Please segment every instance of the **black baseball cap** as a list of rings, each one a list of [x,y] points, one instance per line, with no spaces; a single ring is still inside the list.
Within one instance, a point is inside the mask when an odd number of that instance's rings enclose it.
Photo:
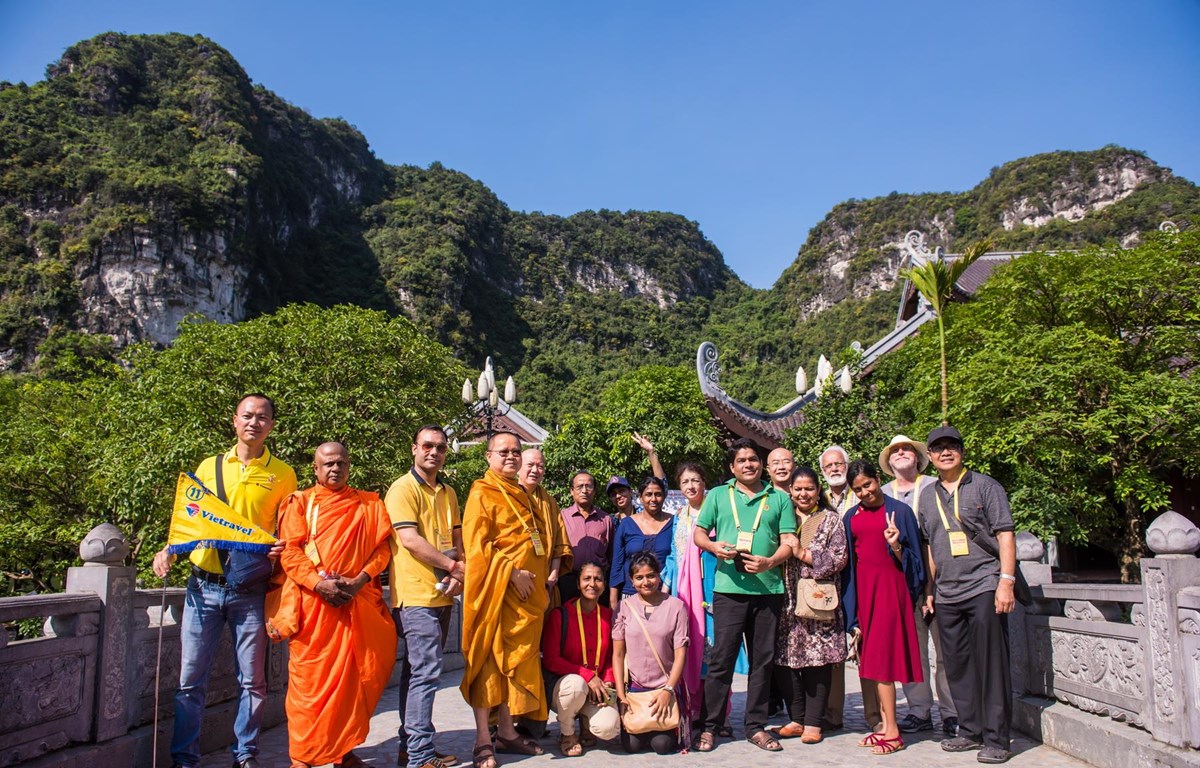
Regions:
[[[963,442],[962,436],[958,430],[952,426],[947,425],[943,425],[932,430],[929,434],[925,445],[932,446],[936,441],[948,439],[952,440],[962,446]]]

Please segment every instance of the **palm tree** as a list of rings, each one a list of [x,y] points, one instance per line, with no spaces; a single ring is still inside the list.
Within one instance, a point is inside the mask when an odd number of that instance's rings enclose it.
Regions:
[[[947,363],[945,333],[943,316],[945,307],[953,291],[954,285],[970,265],[985,253],[991,246],[990,240],[983,240],[971,246],[955,261],[949,264],[941,258],[930,259],[921,265],[902,270],[899,275],[911,281],[930,306],[937,319],[940,345],[942,425],[948,425],[948,400]]]

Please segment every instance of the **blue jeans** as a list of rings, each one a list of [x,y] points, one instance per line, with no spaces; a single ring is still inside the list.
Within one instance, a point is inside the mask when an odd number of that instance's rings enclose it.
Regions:
[[[199,738],[205,706],[207,684],[223,627],[228,624],[232,637],[241,694],[234,726],[235,743],[231,748],[235,759],[244,759],[258,754],[257,741],[263,718],[263,705],[267,690],[265,665],[269,641],[264,628],[264,595],[257,591],[253,593],[238,592],[229,587],[199,581],[193,575],[189,579],[180,631],[181,651],[180,686],[175,698],[175,716],[171,750],[172,759],[182,766],[194,766],[200,762]]]
[[[401,742],[407,746],[409,768],[418,768],[435,757],[434,740],[435,730],[432,720],[432,709],[442,667],[443,652],[453,607],[425,607],[411,606],[393,609],[392,613],[398,635],[398,659],[401,665],[399,692],[401,724],[398,735]]]

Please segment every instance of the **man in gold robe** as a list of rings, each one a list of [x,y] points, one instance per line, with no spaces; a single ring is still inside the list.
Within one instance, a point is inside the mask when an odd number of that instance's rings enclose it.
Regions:
[[[390,561],[391,522],[379,495],[348,487],[350,463],[348,453],[340,443],[324,443],[315,452],[314,463],[317,485],[289,496],[281,509],[280,535],[285,544],[280,560],[287,577],[300,588],[291,592],[299,602],[299,625],[289,643],[289,679],[286,707],[292,768],[333,763],[340,768],[356,768],[367,764],[351,751],[365,740],[372,715],[389,680],[395,660],[397,639],[393,622],[383,600],[379,577]]]
[[[532,755],[541,754],[541,748],[532,740],[518,735],[512,718],[522,716],[545,721],[547,709],[539,652],[544,615],[548,606],[548,593],[544,586],[550,571],[554,533],[553,523],[518,482],[522,451],[518,437],[509,431],[492,434],[487,445],[488,472],[471,487],[463,517],[463,541],[469,566],[463,593],[463,637],[465,668],[460,690],[475,712],[476,738],[473,752],[477,768],[496,768],[495,751]],[[489,710],[499,708],[494,750],[489,733]]]

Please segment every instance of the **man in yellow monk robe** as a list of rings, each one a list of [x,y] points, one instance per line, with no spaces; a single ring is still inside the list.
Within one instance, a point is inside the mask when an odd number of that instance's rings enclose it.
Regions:
[[[460,690],[474,711],[476,729],[474,756],[475,768],[495,768],[497,764],[488,728],[490,708],[499,708],[495,750],[532,756],[543,752],[535,742],[516,733],[513,716],[546,720],[547,708],[540,659],[540,639],[549,595],[543,586],[549,574],[554,534],[552,524],[518,482],[522,451],[518,437],[510,432],[498,432],[489,437],[486,455],[489,470],[472,485],[463,516],[463,538],[468,564],[463,595],[463,640],[465,667]]]
[[[333,763],[341,768],[355,768],[366,764],[351,750],[366,739],[371,717],[390,678],[396,655],[396,631],[382,597],[379,574],[390,564],[391,523],[379,495],[348,487],[350,463],[347,450],[340,443],[324,443],[315,451],[314,464],[317,486],[289,496],[282,508],[279,534],[285,545],[280,561],[289,579],[299,585],[300,625],[289,644],[289,681],[286,704],[292,768]]]

